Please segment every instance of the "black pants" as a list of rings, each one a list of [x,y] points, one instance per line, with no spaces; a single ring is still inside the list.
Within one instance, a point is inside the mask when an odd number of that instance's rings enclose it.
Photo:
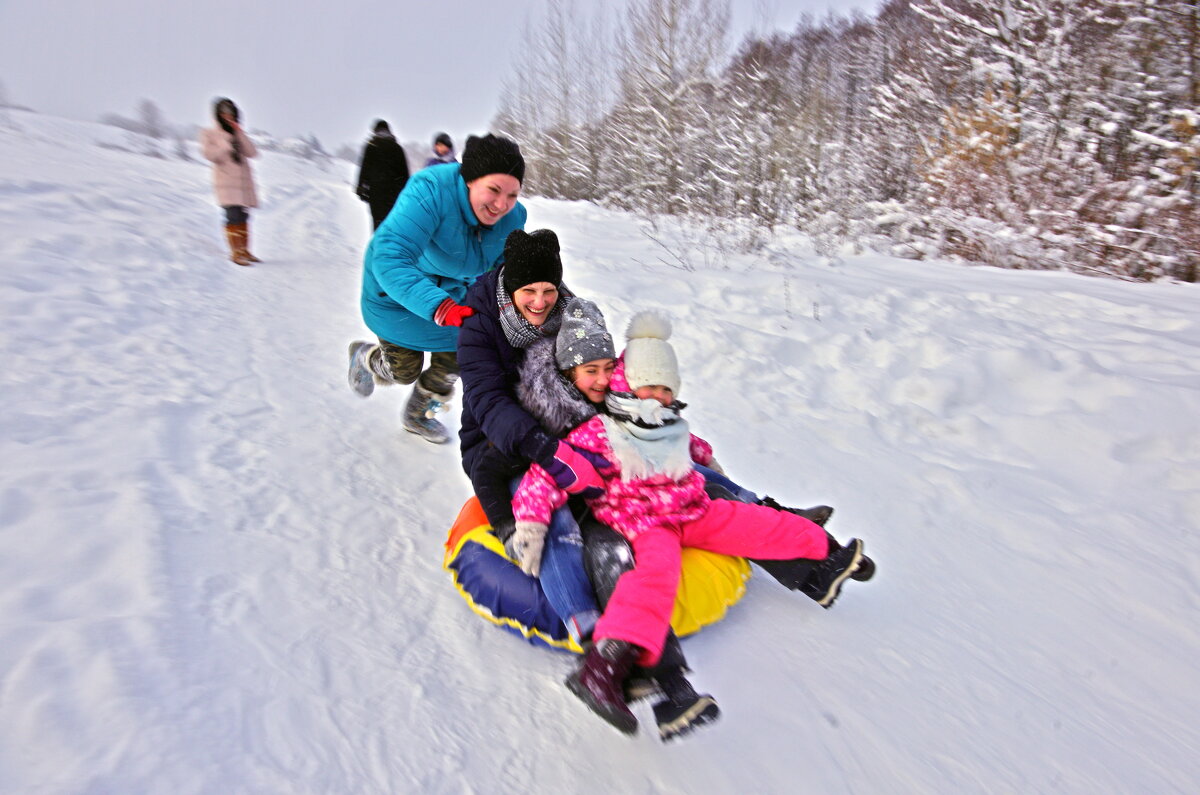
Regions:
[[[372,190],[372,195],[368,202],[373,222],[373,228],[377,229],[390,212],[396,201],[399,194],[385,194],[378,196],[374,196]]]
[[[229,205],[222,208],[225,213],[227,225],[243,224],[248,222],[249,214],[246,207],[238,205]]]
[[[489,442],[473,458],[467,474],[484,512],[497,535],[504,542],[515,527],[510,486],[512,480],[523,475],[529,468],[530,464],[528,460],[510,458],[502,453]]]
[[[807,580],[817,562],[809,559],[798,558],[785,560],[767,560],[749,559],[760,567],[780,583],[791,590],[795,590],[801,587]],[[711,499],[723,499],[733,501],[738,501],[737,497],[722,486],[714,483],[708,483],[705,487],[706,492]]]

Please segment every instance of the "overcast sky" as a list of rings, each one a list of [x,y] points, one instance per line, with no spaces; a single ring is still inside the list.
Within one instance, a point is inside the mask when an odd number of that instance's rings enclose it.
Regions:
[[[314,132],[329,150],[365,139],[372,119],[386,118],[403,141],[428,141],[437,130],[449,131],[459,147],[467,134],[486,131],[526,24],[539,22],[545,0],[461,0],[457,2],[412,2],[408,0],[347,0],[323,3],[304,0],[211,0],[195,4],[166,0],[0,0],[0,80],[9,101],[46,113],[87,120],[112,112],[132,117],[141,98],[152,99],[174,123],[210,123],[210,99],[223,94],[235,99],[247,124],[283,136]],[[733,0],[732,43],[752,29],[789,32],[803,11],[820,17],[830,12],[874,11],[880,0]]]

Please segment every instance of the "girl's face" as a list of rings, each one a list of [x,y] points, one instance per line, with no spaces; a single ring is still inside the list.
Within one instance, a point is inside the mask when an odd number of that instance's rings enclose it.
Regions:
[[[438,156],[445,156],[451,149],[443,143],[439,142],[434,144],[434,150]]]
[[[521,187],[520,181],[512,175],[496,173],[482,176],[468,183],[469,203],[480,223],[489,226],[494,225],[515,206]]]
[[[531,325],[540,326],[544,323],[559,297],[559,290],[554,284],[547,282],[538,282],[521,287],[512,296],[514,305],[521,316],[525,318]]]
[[[667,406],[674,402],[674,395],[673,390],[668,387],[660,385],[646,385],[637,388],[634,392],[635,396],[640,399],[654,399],[659,401],[662,405]]]
[[[602,403],[605,399],[616,363],[615,359],[607,358],[585,363],[574,367],[571,374],[571,380],[575,387],[592,403]]]

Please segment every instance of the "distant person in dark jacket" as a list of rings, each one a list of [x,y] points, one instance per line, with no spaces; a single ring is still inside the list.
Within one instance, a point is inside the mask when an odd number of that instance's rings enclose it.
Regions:
[[[410,174],[405,152],[393,135],[386,120],[377,120],[374,126],[374,133],[364,147],[356,191],[359,198],[368,203],[373,221],[373,228],[377,229],[389,213],[407,182]]]
[[[452,139],[446,132],[439,132],[434,138],[432,146],[432,153],[425,163],[426,167],[437,165],[444,163],[452,163],[457,162],[454,151]]]

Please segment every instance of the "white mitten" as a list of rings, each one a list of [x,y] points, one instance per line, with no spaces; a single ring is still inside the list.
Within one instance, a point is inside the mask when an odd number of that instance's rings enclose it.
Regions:
[[[548,528],[546,524],[534,522],[517,521],[511,541],[512,549],[523,572],[536,578],[539,574],[545,538]]]

